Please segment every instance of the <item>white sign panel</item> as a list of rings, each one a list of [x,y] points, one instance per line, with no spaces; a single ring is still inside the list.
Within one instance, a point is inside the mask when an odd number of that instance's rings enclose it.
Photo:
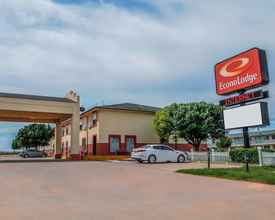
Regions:
[[[224,116],[224,119],[225,129],[233,129],[245,127],[251,127],[264,125],[268,123],[267,116],[266,118],[267,112],[267,107],[266,103],[260,102],[261,103],[256,103],[252,104],[224,110],[223,112]]]

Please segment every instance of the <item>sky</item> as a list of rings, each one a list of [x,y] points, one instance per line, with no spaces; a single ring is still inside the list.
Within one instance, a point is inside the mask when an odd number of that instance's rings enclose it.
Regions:
[[[257,0],[233,0],[229,1],[211,0],[62,0],[0,0],[0,69],[1,77],[0,84],[1,92],[22,93],[55,96],[63,96],[72,88],[80,94],[82,106],[88,107],[97,104],[110,104],[126,102],[157,106],[164,106],[174,102],[208,101],[217,103],[223,97],[218,97],[215,93],[214,75],[213,68],[216,63],[226,58],[253,47],[258,47],[266,50],[271,83],[265,88],[270,90],[269,109],[271,118],[275,120],[274,83],[272,74],[275,69],[275,33],[272,28],[275,20],[275,0],[265,0],[265,4]],[[16,124],[8,124],[0,123],[0,150],[8,147],[11,138],[20,126]]]

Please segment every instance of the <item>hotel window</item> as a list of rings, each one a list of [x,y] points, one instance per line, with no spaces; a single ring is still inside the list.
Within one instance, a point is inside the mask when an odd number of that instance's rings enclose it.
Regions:
[[[82,123],[81,121],[82,127],[82,129],[85,130],[87,129],[87,121],[85,117]]]
[[[272,135],[272,139],[274,140],[275,139],[275,135]]]
[[[70,128],[66,127],[66,135],[69,135],[69,129]]]
[[[80,130],[86,130],[86,123],[82,122],[80,122]]]
[[[62,129],[62,137],[66,136],[65,135],[65,131],[63,127]]]
[[[97,114],[98,113],[94,112],[91,117],[90,120],[90,128],[96,126],[97,122]]]
[[[258,136],[254,139],[256,139],[256,143],[261,143],[265,141],[269,140],[269,136],[265,135],[266,136]]]
[[[243,138],[234,138],[233,141],[234,144],[239,145],[243,144]]]

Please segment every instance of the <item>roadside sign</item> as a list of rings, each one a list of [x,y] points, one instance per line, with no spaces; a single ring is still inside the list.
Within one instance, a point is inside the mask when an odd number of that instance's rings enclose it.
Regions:
[[[265,51],[261,50],[257,48],[254,48],[247,51],[241,53],[235,56],[222,61],[215,65],[215,70],[216,92],[219,95],[225,95],[236,92],[246,89],[257,87],[267,83],[268,81],[268,76],[266,60]]]
[[[268,91],[257,90],[252,92],[246,93],[239,95],[230,97],[220,101],[220,105],[227,107],[244,103],[255,101],[261,99],[268,98],[269,94],[268,95]]]
[[[224,111],[223,111],[225,130],[236,129],[242,128],[243,130],[244,143],[245,147],[250,147],[248,129],[248,127],[254,127],[268,125],[269,121],[268,111],[266,102],[260,102],[246,105],[246,103],[266,98],[269,96],[267,91],[258,90],[258,91],[247,92],[247,90],[265,85],[269,82],[268,71],[265,51],[258,48],[253,48],[220,62],[215,65],[215,75],[216,93],[219,95],[227,95],[238,92],[239,94],[220,101],[220,105],[224,106]],[[239,107],[229,108],[235,105],[240,105]]]
[[[269,124],[268,112],[267,103],[265,102],[259,102],[253,104],[245,105],[229,109],[225,109],[223,112],[224,118],[225,129],[236,129],[246,127],[253,127],[267,125]]]

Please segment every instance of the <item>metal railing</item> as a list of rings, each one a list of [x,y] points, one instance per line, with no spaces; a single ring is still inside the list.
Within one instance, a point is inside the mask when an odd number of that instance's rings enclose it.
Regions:
[[[275,145],[275,140],[268,140],[258,141],[250,140],[250,144],[251,146],[255,146],[270,145]],[[235,147],[244,146],[244,143],[234,143],[233,141],[232,146]]]
[[[226,162],[231,161],[231,159],[229,155],[229,152],[214,152],[212,151],[210,155],[210,158],[212,162]],[[208,159],[208,152],[197,152],[191,151],[190,156],[192,161],[207,161]]]
[[[265,166],[274,166],[275,164],[275,153],[266,152],[262,152],[262,164]]]
[[[275,152],[264,152],[262,148],[263,147],[257,147],[259,160],[259,165],[262,166],[275,166]]]

